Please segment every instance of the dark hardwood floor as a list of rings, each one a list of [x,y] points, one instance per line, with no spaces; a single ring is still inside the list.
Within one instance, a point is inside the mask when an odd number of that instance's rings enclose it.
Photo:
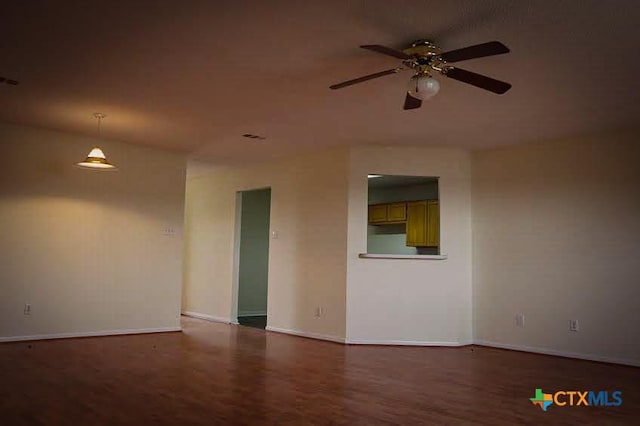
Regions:
[[[479,347],[443,348],[349,346],[279,334],[256,329],[183,318],[184,332],[0,344],[0,425],[239,425],[282,424],[286,425],[469,424],[637,424],[640,417],[640,369]],[[546,413],[530,402],[537,387],[547,392],[562,390],[622,390],[623,404],[619,407],[550,407]]]

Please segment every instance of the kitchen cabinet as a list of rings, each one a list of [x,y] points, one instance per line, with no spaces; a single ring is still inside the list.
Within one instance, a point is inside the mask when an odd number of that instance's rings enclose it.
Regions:
[[[402,222],[406,221],[406,203],[395,203],[387,205],[387,218],[389,222]]]
[[[435,247],[439,246],[439,226],[440,222],[439,213],[439,203],[436,199],[431,201],[427,201],[427,246],[431,247]]]
[[[439,200],[424,200],[417,201],[369,205],[368,210],[369,224],[377,226],[400,224],[406,224],[406,246],[413,247],[439,247]]]
[[[435,247],[439,246],[439,202],[436,200],[429,200],[425,201],[407,202],[406,239],[406,245],[413,247]]]
[[[406,211],[406,203],[391,203],[385,204],[370,205],[368,211],[369,223],[373,225],[378,225],[400,223],[405,223],[407,218]]]
[[[368,208],[368,219],[370,224],[376,224],[385,223],[387,220],[387,204],[381,204],[379,205],[370,205]]]

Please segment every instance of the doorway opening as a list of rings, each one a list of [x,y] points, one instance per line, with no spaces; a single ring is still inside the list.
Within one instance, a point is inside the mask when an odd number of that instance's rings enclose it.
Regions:
[[[236,260],[237,295],[234,308],[238,324],[263,329],[267,326],[267,308],[270,218],[271,192],[270,188],[259,189],[239,192],[237,199],[238,208],[236,214],[237,223],[236,236]]]

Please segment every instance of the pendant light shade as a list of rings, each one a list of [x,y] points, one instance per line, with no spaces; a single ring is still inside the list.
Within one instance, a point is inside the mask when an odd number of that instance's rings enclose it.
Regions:
[[[117,170],[117,168],[113,165],[108,162],[102,150],[98,147],[94,147],[88,155],[85,160],[76,164],[79,167],[83,168],[100,169],[104,169]]]
[[[85,160],[76,164],[78,167],[87,169],[102,170],[118,170],[115,166],[108,162],[104,153],[99,147],[94,147],[89,153]],[[94,117],[98,119],[98,137],[100,136],[101,124],[101,120],[107,116],[104,114],[98,113],[94,113]]]

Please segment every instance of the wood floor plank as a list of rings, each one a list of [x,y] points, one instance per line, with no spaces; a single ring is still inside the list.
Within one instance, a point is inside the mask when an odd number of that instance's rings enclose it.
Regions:
[[[183,333],[172,333],[11,343],[0,344],[0,424],[5,425],[63,425],[76,424],[99,425],[237,425],[276,424],[288,425],[483,424],[637,424],[640,413],[640,368],[635,368],[479,347],[449,348],[349,346],[274,333],[252,328],[214,323],[183,317]],[[622,390],[624,403],[619,407],[550,407],[546,413],[530,402],[537,387],[547,392],[562,390]]]

